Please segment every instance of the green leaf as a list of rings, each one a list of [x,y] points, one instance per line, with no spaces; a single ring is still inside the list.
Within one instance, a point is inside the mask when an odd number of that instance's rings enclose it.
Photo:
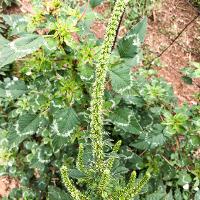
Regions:
[[[181,79],[187,84],[192,85],[193,82],[192,78],[191,78],[187,76],[182,76]]]
[[[161,191],[157,191],[147,196],[147,199],[150,200],[163,200],[166,194],[165,192]]]
[[[200,198],[200,190],[198,190],[195,195],[194,200],[199,200]]]
[[[3,17],[2,15],[3,19],[7,25],[8,24],[10,26],[11,32],[10,34],[13,35],[22,34],[20,33],[25,33],[25,32],[27,25],[27,19],[25,19],[25,17],[21,15],[3,15]]]
[[[59,136],[55,135],[53,138],[52,145],[54,153],[56,153],[61,149],[62,149],[63,146],[68,144],[67,143],[67,142],[64,137]]]
[[[128,90],[132,87],[132,76],[131,67],[138,65],[140,62],[140,58],[141,60],[142,54],[140,53],[131,58],[127,59],[124,59],[123,63],[117,65],[113,67],[109,70],[109,75],[111,80],[112,88],[115,92],[122,94],[124,92]]]
[[[109,72],[111,80],[112,88],[115,92],[120,93],[124,93],[122,92],[131,88],[131,72],[130,67],[124,66],[117,66],[113,68],[109,70]]]
[[[141,130],[140,124],[139,124],[137,119],[136,118],[134,114],[130,109],[126,108],[122,109],[122,108],[114,111],[109,117],[108,121],[112,122],[116,127],[133,134],[139,134]]]
[[[183,198],[181,192],[179,188],[178,187],[175,191],[174,196],[175,200],[183,200]]]
[[[26,56],[27,55],[32,53],[37,50],[43,45],[44,41],[44,40],[41,36],[37,35],[29,34],[15,40],[7,44],[7,45],[0,49],[0,68],[8,64],[9,64],[18,59]]]
[[[17,134],[21,136],[32,135],[36,133],[47,125],[47,120],[44,118],[36,114],[32,114],[28,113],[21,116],[20,116],[16,124],[15,125],[15,130]]]
[[[183,185],[188,184],[192,182],[192,178],[191,178],[190,174],[184,171],[182,171],[180,172],[179,181],[178,179],[177,184],[182,185],[180,186],[185,186]]]
[[[135,56],[139,51],[140,50],[139,48],[144,41],[145,36],[147,28],[147,19],[146,17],[141,21],[126,34],[123,38],[119,40],[118,45],[118,49],[119,53],[122,58],[131,58]]]
[[[101,4],[104,0],[90,0],[90,4],[92,8],[93,8]]]
[[[67,137],[69,137],[73,132],[77,126],[79,121],[76,112],[71,108],[66,108],[68,109],[57,110],[53,115],[53,121],[52,126],[53,132],[60,136]]]
[[[0,98],[10,98],[15,99],[19,97],[27,92],[27,88],[24,82],[25,81],[18,80],[14,80],[6,79],[3,84],[0,84]]]
[[[64,192],[65,191],[60,189],[60,188],[53,186],[48,186],[48,200],[71,200],[71,199],[70,195]]]
[[[69,175],[71,178],[78,179],[85,177],[85,174],[82,172],[76,169],[70,169],[69,171]]]
[[[0,48],[2,48],[8,44],[10,42],[6,39],[1,35],[0,36]]]
[[[155,124],[155,126],[151,128],[151,131],[145,130],[140,134],[138,139],[137,141],[130,144],[130,146],[132,146],[138,149],[144,150],[145,149],[153,149],[164,144],[166,142],[166,138],[163,133],[163,129],[162,126],[158,125]]]

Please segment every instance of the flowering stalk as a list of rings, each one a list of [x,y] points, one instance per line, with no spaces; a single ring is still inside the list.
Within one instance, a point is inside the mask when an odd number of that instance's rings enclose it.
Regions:
[[[117,34],[117,30],[120,23],[120,19],[124,11],[125,7],[129,0],[117,0],[114,8],[113,13],[106,32],[105,38],[97,64],[95,81],[93,85],[91,97],[91,112],[90,117],[91,121],[90,125],[91,129],[90,137],[91,135],[92,148],[94,159],[95,166],[91,168],[84,165],[83,157],[84,153],[84,148],[83,144],[80,144],[79,149],[79,153],[77,159],[76,166],[79,171],[83,172],[86,176],[81,179],[83,184],[84,182],[88,190],[83,194],[80,192],[69,178],[68,171],[67,167],[63,166],[61,169],[61,175],[64,183],[68,191],[71,195],[74,200],[87,200],[91,199],[114,200],[129,200],[139,193],[143,187],[148,181],[150,177],[149,171],[136,185],[135,181],[136,177],[136,173],[134,170],[132,173],[129,181],[126,187],[113,184],[115,178],[112,173],[113,164],[115,160],[114,154],[116,154],[119,150],[122,142],[118,141],[114,146],[112,150],[111,156],[106,160],[104,159],[103,142],[103,111],[105,83],[106,77],[106,73],[108,68],[109,60],[113,45]]]
[[[89,200],[89,198],[85,197],[74,185],[70,179],[69,180],[68,170],[66,166],[62,166],[62,168],[60,169],[63,182],[65,186],[66,187],[73,198],[75,200]]]
[[[127,4],[129,0],[117,0],[115,4],[115,5],[111,19],[108,25],[101,51],[100,56],[97,63],[96,72],[96,76],[91,96],[91,116],[90,114],[91,121],[90,125],[91,129],[91,136],[94,158],[95,158],[96,168],[102,171],[103,169],[104,156],[103,149],[103,107],[104,101],[103,97],[104,95],[106,75],[108,67],[110,55],[112,50],[112,46],[115,39],[117,29],[120,22],[120,19],[122,15],[126,5]]]

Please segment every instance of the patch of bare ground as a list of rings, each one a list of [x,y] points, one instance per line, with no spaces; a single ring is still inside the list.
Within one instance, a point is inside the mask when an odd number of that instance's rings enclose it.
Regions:
[[[0,200],[2,197],[6,197],[8,196],[10,191],[14,188],[19,187],[19,186],[18,182],[14,179],[10,178],[6,176],[4,177],[0,177]]]
[[[149,20],[148,32],[145,43],[150,50],[151,51],[159,55],[165,48],[169,46],[176,37],[187,25],[191,21],[196,17],[197,17],[192,23],[188,26],[173,44],[160,58],[165,67],[159,70],[159,76],[163,77],[166,80],[172,85],[176,95],[178,98],[180,104],[186,101],[192,104],[195,103],[194,96],[195,93],[200,92],[200,80],[196,79],[195,81],[196,85],[188,85],[183,82],[181,78],[182,76],[180,70],[183,67],[187,67],[190,61],[195,61],[200,62],[200,17],[197,18],[198,13],[195,8],[190,5],[187,0],[163,0],[161,7],[157,10],[154,11],[154,20]]]

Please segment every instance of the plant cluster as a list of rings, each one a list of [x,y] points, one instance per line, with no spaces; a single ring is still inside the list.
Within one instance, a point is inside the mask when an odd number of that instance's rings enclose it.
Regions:
[[[171,86],[157,76],[156,69],[141,66],[142,54],[141,46],[144,40],[147,22],[146,17],[129,30],[125,36],[118,40],[114,49],[111,54],[111,49],[116,28],[122,8],[117,13],[117,18],[113,17],[111,21],[115,19],[115,23],[109,24],[107,33],[104,42],[97,39],[90,29],[92,22],[99,17],[89,6],[86,13],[84,4],[82,7],[70,5],[61,1],[55,0],[36,4],[34,16],[3,15],[4,22],[10,26],[7,39],[0,35],[0,149],[0,175],[6,175],[16,178],[20,183],[20,188],[14,188],[7,199],[47,199],[51,200],[78,199],[112,199],[116,199],[122,194],[122,198],[131,200],[132,196],[123,196],[133,194],[136,189],[131,185],[138,186],[143,178],[147,178],[145,174],[147,170],[152,173],[152,177],[147,184],[135,199],[142,200],[170,199],[178,200],[199,199],[200,194],[199,190],[200,168],[199,162],[200,124],[199,114],[200,110],[199,104],[178,106]],[[197,74],[195,65],[195,72],[183,71],[188,76]]]

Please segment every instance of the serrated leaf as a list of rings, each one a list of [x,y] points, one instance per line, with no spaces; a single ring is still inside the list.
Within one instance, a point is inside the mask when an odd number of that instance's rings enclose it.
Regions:
[[[56,154],[60,149],[62,149],[63,146],[67,144],[67,142],[64,137],[59,136],[55,135],[57,136],[54,136],[52,143],[53,150]]]
[[[6,65],[11,63],[16,60],[25,56],[32,53],[37,50],[43,45],[44,41],[42,37],[38,35],[29,34],[15,40],[9,43],[1,49],[0,50],[0,68]]]
[[[121,93],[125,90],[126,90],[130,89],[131,85],[131,72],[129,67],[125,66],[118,66],[113,68],[112,67],[109,72],[111,80],[112,88],[115,92],[120,93]]]
[[[48,200],[70,200],[72,199],[69,194],[68,194],[59,188],[54,186],[48,186]]]
[[[69,175],[71,178],[78,179],[85,177],[85,174],[82,172],[76,169],[70,169],[69,171]]]
[[[57,110],[53,115],[53,121],[52,126],[53,132],[60,136],[67,137],[69,137],[73,132],[77,126],[79,121],[76,112],[71,108],[66,108],[68,109]]]
[[[20,34],[25,32],[27,24],[27,21],[24,16],[20,15],[14,15],[10,14],[12,15],[4,15],[2,16],[4,21],[5,21],[5,23],[9,25],[11,28],[11,33],[9,34],[14,35]]]
[[[18,135],[22,136],[35,134],[36,133],[45,126],[47,125],[47,120],[44,118],[36,114],[32,114],[28,113],[19,117],[19,118],[16,124],[15,125],[15,130]]]
[[[119,53],[122,58],[131,58],[135,56],[139,51],[140,50],[139,48],[144,41],[144,38],[146,33],[147,27],[147,19],[146,17],[142,20],[126,34],[123,38],[119,40],[118,45],[118,49]]]
[[[156,126],[152,128],[151,131],[146,130],[142,132],[139,136],[138,140],[133,143],[130,144],[130,146],[132,146],[138,149],[144,150],[147,149],[153,149],[164,144],[166,142],[166,138],[163,133],[161,128]]]
[[[129,59],[125,59],[124,62],[124,63],[117,65],[113,67],[109,70],[109,75],[111,80],[112,88],[115,92],[122,94],[124,92],[128,90],[132,87],[132,82],[131,67],[138,65],[140,61],[141,55],[140,53],[133,58]]]
[[[139,134],[141,130],[140,123],[139,125],[138,121],[134,115],[134,114],[130,109],[126,108],[120,108],[122,109],[118,109],[114,111],[113,112],[109,117],[109,121],[111,122],[117,127],[123,130],[133,134]]]
[[[25,85],[24,81],[18,80],[8,80],[10,81],[6,81],[4,84],[0,85],[0,98],[11,98],[15,99],[26,93],[27,89],[26,85]]]

